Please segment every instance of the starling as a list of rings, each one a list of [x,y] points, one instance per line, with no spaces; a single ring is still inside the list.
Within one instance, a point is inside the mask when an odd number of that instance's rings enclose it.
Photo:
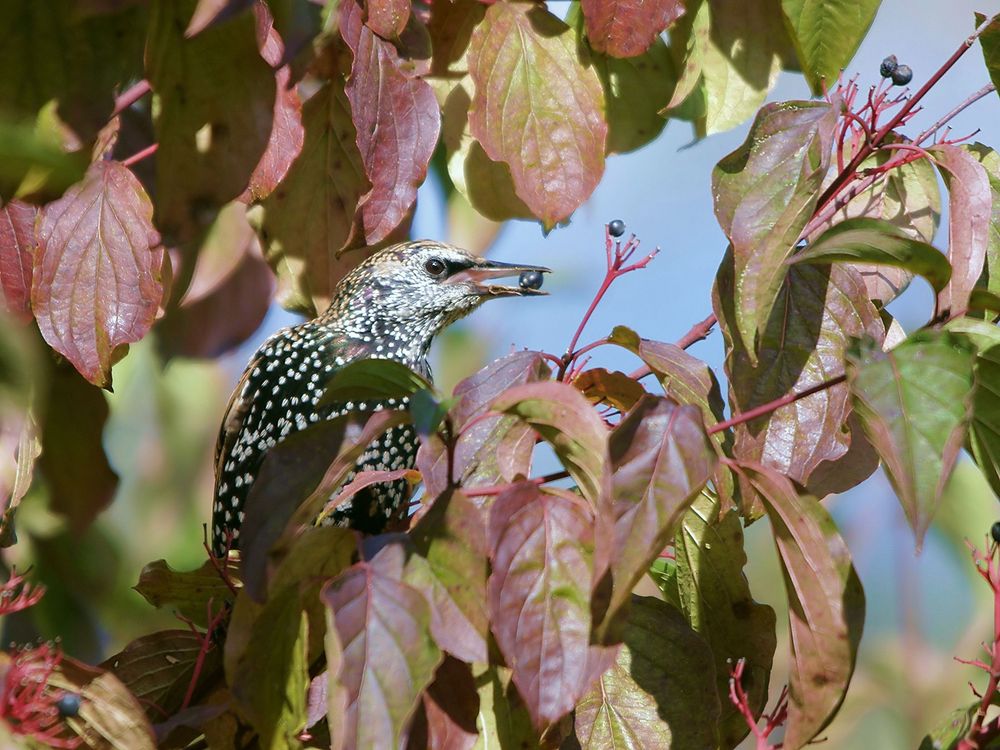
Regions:
[[[529,286],[507,286],[490,283],[494,279],[530,272],[548,272],[546,268],[489,261],[442,243],[425,240],[398,244],[375,253],[342,279],[327,310],[315,319],[280,330],[264,343],[249,363],[230,400],[220,431],[215,458],[216,479],[213,512],[213,552],[220,556],[237,547],[245,500],[268,450],[291,434],[319,421],[335,418],[347,412],[406,407],[405,402],[325,404],[317,407],[327,384],[342,366],[362,358],[394,359],[429,379],[428,350],[435,334],[492,298],[546,294]],[[406,515],[407,481],[371,485],[335,511],[332,521],[369,533],[380,533],[389,521]],[[410,425],[392,428],[366,450],[353,471],[395,470],[414,466],[417,447],[416,434]]]

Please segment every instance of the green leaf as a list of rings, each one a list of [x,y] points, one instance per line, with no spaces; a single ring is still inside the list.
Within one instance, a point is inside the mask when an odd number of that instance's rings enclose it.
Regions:
[[[548,229],[565,220],[591,195],[603,173],[607,128],[603,115],[603,96],[597,73],[578,59],[574,32],[542,6],[523,3],[496,3],[489,7],[484,18],[473,33],[469,51],[469,69],[476,87],[469,116],[470,130],[492,160],[509,164],[517,194]]]
[[[994,16],[993,20],[985,30],[979,35],[979,40],[983,53],[985,64],[991,80],[1000,93],[1000,17]],[[987,17],[983,14],[976,12],[975,17],[976,29],[984,23]]]
[[[721,160],[713,171],[712,181],[716,215],[733,248],[735,283],[735,332],[749,353],[752,363],[756,364],[756,338],[769,317],[787,271],[784,261],[792,254],[801,231],[812,214],[828,166],[832,135],[837,113],[831,105],[824,102],[785,102],[766,105],[760,110],[743,145]]]
[[[946,719],[939,724],[923,738],[918,750],[958,750],[960,742],[965,738],[972,726],[973,719],[981,704],[977,701],[964,708],[956,709],[950,713]],[[994,750],[997,745],[996,741],[990,741],[986,746],[980,745],[981,750]]]
[[[337,370],[336,374],[329,381],[317,406],[321,406],[348,402],[383,401],[391,399],[401,399],[412,396],[419,391],[433,389],[432,385],[425,379],[400,362],[387,359],[358,359]]]
[[[210,600],[218,606],[233,600],[234,596],[212,561],[208,560],[194,571],[174,571],[163,559],[148,563],[142,570],[137,583],[133,588],[154,607],[174,609],[201,627],[207,627],[207,607]],[[229,564],[227,568],[230,575],[235,577],[236,570]]]
[[[972,407],[972,418],[969,429],[969,442],[975,459],[994,492],[1000,497],[1000,341],[996,345],[980,351],[976,358],[975,371],[977,386]]]
[[[271,131],[276,91],[275,75],[258,51],[255,19],[247,12],[207,29],[190,39],[184,33],[198,0],[159,0],[152,4],[148,43],[146,51],[147,76],[155,93],[154,106],[157,150],[156,220],[169,246],[199,237],[211,223],[218,209],[243,193],[267,145]]]
[[[859,262],[904,268],[924,277],[938,293],[944,289],[951,277],[951,266],[943,254],[931,245],[915,240],[899,228],[884,220],[868,218],[856,218],[847,220],[832,227],[814,242],[791,258],[791,263],[811,263],[826,264],[840,262]]]
[[[789,683],[789,713],[783,746],[796,750],[806,745],[833,719],[843,700],[855,667],[865,617],[865,597],[848,549],[829,514],[815,497],[798,494],[790,479],[764,466],[743,463],[741,467],[764,501],[774,530],[775,542],[781,562],[789,603],[789,624],[791,633],[792,665]]]
[[[575,710],[575,734],[583,750],[603,750],[607,748],[707,748],[717,746],[717,724],[720,708],[716,686],[714,657],[706,641],[696,633],[678,611],[666,603],[654,598],[633,596],[622,647],[615,663],[580,701]]]
[[[841,71],[848,65],[871,26],[882,0],[782,0],[781,5],[796,51],[802,70],[814,94],[818,96],[834,89]]]
[[[620,371],[611,371],[601,368],[591,368],[583,372],[573,380],[572,384],[584,394],[592,403],[609,405],[623,412],[628,411],[647,393],[639,382]]]
[[[0,115],[0,202],[4,202],[16,196],[29,196],[35,200],[54,200],[82,178],[89,163],[89,155],[84,151],[66,152],[59,141],[27,122],[15,121],[4,115]]]
[[[776,643],[775,614],[772,608],[753,600],[743,568],[746,563],[742,527],[736,513],[730,512],[720,518],[720,501],[703,493],[686,514],[675,540],[677,571],[677,585],[683,613],[693,628],[708,641],[714,655],[717,691],[720,696],[728,696],[729,667],[742,657],[748,661],[743,680],[751,709],[758,715],[763,709],[768,697],[768,685]],[[735,747],[749,731],[744,718],[730,701],[724,699],[719,726],[721,747]]]
[[[532,748],[542,746],[523,701],[512,682],[510,669],[498,665],[478,663],[473,666],[480,704],[475,726],[480,736],[472,750],[491,750],[509,747]]]
[[[551,444],[563,465],[577,483],[584,496],[596,507],[607,494],[606,485],[609,479],[608,463],[607,430],[586,399],[573,387],[559,382],[549,381],[516,386],[503,392],[492,404],[493,410],[517,416],[538,432],[541,437]]]
[[[920,547],[964,439],[971,411],[975,387],[973,348],[966,340],[945,332],[924,331],[913,334],[888,353],[870,339],[857,342],[850,350],[846,361],[848,382],[855,411],[861,419],[867,435],[881,457],[889,479],[902,505]]]
[[[408,409],[411,415],[414,427],[418,435],[422,438],[427,438],[437,432],[451,405],[450,400],[439,401],[435,396],[433,391],[428,388],[417,390],[411,397],[408,404]]]

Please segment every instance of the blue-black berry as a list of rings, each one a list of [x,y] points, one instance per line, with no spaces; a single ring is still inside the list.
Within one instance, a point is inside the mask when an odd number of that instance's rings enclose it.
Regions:
[[[901,86],[907,85],[912,79],[913,74],[911,68],[906,65],[898,65],[891,75],[892,81],[894,85]]]
[[[991,530],[991,535],[993,539],[996,543],[1000,544],[1000,521],[993,523]]]
[[[896,70],[898,66],[898,62],[895,55],[889,55],[881,61],[880,69],[880,73],[883,78],[890,78]]]
[[[614,237],[621,237],[625,232],[626,227],[624,222],[618,218],[609,222],[608,227],[609,234]]]
[[[534,269],[529,271],[524,271],[520,274],[519,281],[520,288],[536,290],[541,288],[543,283],[543,273]]]
[[[56,705],[61,717],[74,717],[78,715],[81,705],[81,697],[78,693],[66,692],[58,700]]]

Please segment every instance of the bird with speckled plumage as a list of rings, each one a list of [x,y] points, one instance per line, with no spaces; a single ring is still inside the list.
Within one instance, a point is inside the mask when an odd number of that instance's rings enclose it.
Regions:
[[[212,539],[213,553],[220,556],[239,547],[239,532],[247,496],[268,451],[289,435],[321,420],[330,420],[353,410],[369,411],[381,408],[406,408],[405,400],[380,403],[336,403],[317,406],[331,378],[346,364],[364,358],[392,359],[431,379],[427,357],[433,336],[489,299],[545,294],[532,285],[509,286],[492,283],[495,278],[549,272],[544,267],[493,262],[443,243],[422,240],[398,244],[373,254],[342,279],[328,308],[317,318],[278,331],[263,344],[251,360],[232,395],[224,417],[216,449]],[[335,511],[332,521],[369,533],[380,533],[390,521],[405,517],[409,490],[406,480],[368,486]],[[370,445],[357,463],[353,471],[391,471],[414,466],[418,442],[411,425],[393,427]]]

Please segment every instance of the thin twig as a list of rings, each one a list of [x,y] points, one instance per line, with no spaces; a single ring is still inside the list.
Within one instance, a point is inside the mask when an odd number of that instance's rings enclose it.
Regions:
[[[146,158],[156,152],[158,148],[158,144],[154,143],[146,148],[121,161],[121,165],[128,167]]]
[[[779,398],[734,416],[728,420],[715,424],[707,429],[708,434],[713,434],[773,412],[782,407],[840,384],[846,381],[846,373],[810,387],[800,392],[787,394]]]
[[[144,79],[132,86],[116,98],[112,117],[116,116],[131,106],[151,90],[150,83]]]

